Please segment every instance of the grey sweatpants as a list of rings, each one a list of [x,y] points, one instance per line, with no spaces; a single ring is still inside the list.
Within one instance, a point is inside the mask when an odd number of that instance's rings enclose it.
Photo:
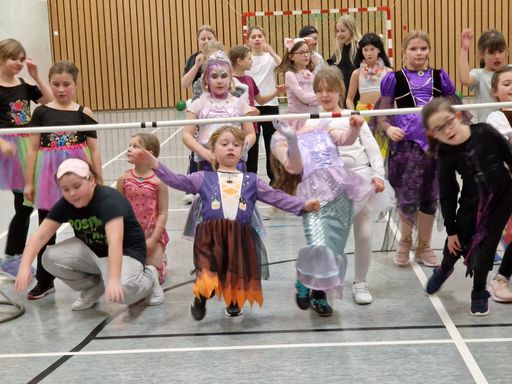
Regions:
[[[75,237],[58,243],[57,245],[48,246],[42,257],[42,261],[44,268],[56,277],[60,279],[73,290],[78,291],[86,291],[100,283],[105,290],[105,283],[108,282],[108,257],[99,257],[79,239]],[[142,263],[129,256],[124,255],[122,259],[121,280],[121,284],[123,291],[125,304],[132,304],[146,297],[151,294],[154,282],[151,270],[144,268]]]

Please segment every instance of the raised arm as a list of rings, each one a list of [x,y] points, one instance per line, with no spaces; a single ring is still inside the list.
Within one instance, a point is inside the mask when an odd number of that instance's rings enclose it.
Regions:
[[[302,159],[299,150],[297,137],[292,128],[283,122],[275,120],[273,124],[277,131],[273,138],[274,143],[272,147],[272,151],[277,160],[281,162],[287,171],[292,174],[301,174],[303,169]]]
[[[35,81],[41,92],[43,96],[37,100],[37,103],[42,104],[46,104],[53,100],[53,94],[48,84],[40,78],[38,71],[38,66],[32,59],[28,58],[26,60],[27,70],[32,79]]]
[[[200,54],[196,55],[194,64],[183,76],[181,80],[181,84],[183,88],[187,88],[191,86],[192,86],[195,77],[200,70],[202,65],[204,61],[204,57],[203,53],[198,53]]]
[[[261,201],[276,207],[284,211],[292,213],[296,215],[300,215],[304,212],[318,211],[320,208],[320,201],[317,199],[312,199],[305,202],[299,198],[288,194],[278,189],[274,189],[258,177],[257,182],[257,198]]]
[[[195,172],[190,175],[177,174],[163,164],[147,150],[143,149],[137,149],[132,152],[133,157],[140,161],[147,162],[155,172],[156,176],[167,185],[172,188],[180,190],[190,194],[194,194],[198,192],[205,172]]]
[[[473,38],[474,34],[472,29],[465,29],[462,31],[461,42],[461,47],[459,63],[459,70],[460,82],[464,85],[473,86],[476,82],[476,78],[470,75],[469,60],[469,50],[472,43]]]
[[[348,145],[352,145],[354,143],[358,136],[361,128],[365,122],[364,118],[359,115],[352,115],[349,119],[350,126],[348,130],[343,130],[332,128],[329,130],[329,134],[338,146]]]

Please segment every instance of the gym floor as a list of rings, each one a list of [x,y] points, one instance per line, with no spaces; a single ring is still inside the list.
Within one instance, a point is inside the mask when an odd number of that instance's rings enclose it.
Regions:
[[[165,283],[165,303],[152,308],[142,303],[129,307],[102,301],[90,310],[74,312],[69,307],[78,294],[56,280],[56,293],[37,301],[27,302],[25,293],[14,293],[12,282],[0,280],[0,288],[11,300],[25,305],[26,313],[19,318],[0,324],[0,383],[89,383],[93,382],[152,383],[236,382],[241,383],[442,383],[510,383],[512,367],[507,357],[512,352],[512,324],[509,305],[490,302],[491,313],[484,318],[469,315],[471,280],[464,278],[465,269],[461,262],[437,295],[427,296],[422,288],[433,270],[413,263],[407,268],[398,268],[393,264],[392,253],[380,252],[386,226],[385,219],[374,224],[373,255],[368,281],[375,302],[364,307],[353,303],[350,287],[353,277],[353,239],[351,234],[346,250],[349,260],[344,299],[332,301],[335,312],[331,318],[319,318],[313,310],[302,311],[294,303],[294,260],[304,241],[301,219],[262,205],[261,210],[272,217],[265,224],[267,234],[264,239],[270,262],[270,279],[263,282],[265,302],[262,308],[246,306],[241,318],[227,318],[224,314],[224,304],[215,299],[208,301],[206,319],[197,323],[189,314],[191,299],[192,242],[180,237],[189,207],[182,201],[183,193],[170,189],[170,206],[167,227],[171,240],[168,246],[169,274]],[[129,168],[124,152],[130,136],[141,130],[133,129],[99,131],[105,184],[111,185],[124,169]],[[186,172],[188,152],[181,143],[181,128],[152,128],[162,142],[161,160],[175,171]],[[100,123],[183,119],[185,114],[166,110],[98,113]],[[11,192],[4,191],[0,193],[0,246],[4,247],[7,227],[13,212]],[[435,230],[432,245],[439,257],[446,233]],[[65,225],[57,240],[65,239],[73,233]],[[265,177],[263,147],[260,156],[260,176]],[[35,214],[31,224],[31,232],[38,225]]]

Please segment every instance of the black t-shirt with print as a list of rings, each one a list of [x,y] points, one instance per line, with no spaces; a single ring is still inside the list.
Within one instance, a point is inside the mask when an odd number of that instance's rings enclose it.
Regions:
[[[62,198],[57,202],[48,214],[47,218],[60,223],[68,222],[72,227],[76,237],[83,241],[98,257],[108,257],[108,246],[105,231],[105,224],[111,220],[119,217],[123,218],[124,225],[123,248],[123,254],[131,257],[145,264],[147,252],[145,237],[141,227],[137,220],[130,203],[123,195],[116,190],[110,187],[97,185],[95,189],[93,197],[89,204],[85,207],[81,208],[77,208]]]
[[[36,107],[32,115],[30,126],[55,126],[78,125],[87,125],[98,124],[95,120],[83,112],[84,107],[80,106],[76,111],[60,110],[49,107],[45,105],[41,105]],[[93,138],[97,138],[97,131],[71,131],[67,132],[41,133],[40,138],[40,146],[44,148],[65,145],[74,145],[86,142],[87,137]]]
[[[19,78],[21,84],[11,87],[0,86],[0,127],[13,127],[22,126],[28,124],[31,118],[30,107],[30,100],[37,102],[43,95],[39,88],[35,85],[30,85],[24,82],[23,78]]]

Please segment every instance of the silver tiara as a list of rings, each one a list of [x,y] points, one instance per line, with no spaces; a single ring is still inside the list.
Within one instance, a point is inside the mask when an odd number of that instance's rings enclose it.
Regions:
[[[224,51],[220,50],[218,50],[211,54],[208,59],[208,63],[210,61],[216,60],[214,61],[222,61],[230,64],[230,60],[226,53]]]

